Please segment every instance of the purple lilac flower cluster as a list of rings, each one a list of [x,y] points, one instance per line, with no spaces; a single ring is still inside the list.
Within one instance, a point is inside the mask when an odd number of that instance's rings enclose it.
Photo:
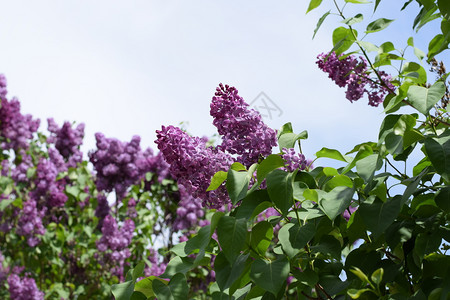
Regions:
[[[99,229],[102,228],[105,217],[109,215],[110,211],[110,207],[108,202],[106,196],[102,194],[99,194],[97,198],[97,206],[95,212],[95,216],[99,219],[98,223],[98,227]]]
[[[247,166],[257,162],[260,157],[270,155],[273,147],[277,145],[276,132],[270,128],[262,121],[260,113],[253,109],[249,109],[249,105],[238,94],[238,90],[234,87],[227,85],[220,84],[216,89],[215,95],[212,99],[210,107],[210,114],[213,118],[213,124],[217,127],[219,135],[222,135],[222,141],[221,148],[229,153],[238,155],[237,161]]]
[[[201,205],[201,200],[193,197],[188,193],[183,185],[179,185],[180,201],[176,212],[177,216],[172,227],[176,230],[183,230],[192,228],[196,225],[205,226],[209,222],[206,220],[202,220],[205,214],[204,210]]]
[[[4,74],[0,74],[0,99],[5,99],[7,94],[7,80]]]
[[[296,153],[294,148],[283,148],[282,151],[282,158],[285,160],[286,164],[286,168],[285,166],[286,171],[291,172],[292,172],[297,169],[302,170],[311,169],[313,168],[311,159],[306,159],[304,155],[299,153]]]
[[[63,126],[60,128],[52,118],[48,118],[48,130],[51,134],[46,141],[49,143],[54,143],[56,148],[62,156],[67,162],[67,167],[76,167],[77,163],[81,162],[83,157],[82,153],[79,149],[83,142],[84,132],[85,127],[84,123],[79,124],[74,130],[69,122],[64,122]]]
[[[0,147],[6,150],[11,149],[17,150],[20,149],[27,149],[29,145],[29,141],[32,137],[34,132],[36,132],[39,126],[40,120],[33,120],[31,115],[22,115],[20,112],[20,104],[18,100],[14,98],[9,101],[5,98],[1,98],[0,117],[0,136],[4,140],[0,143]]]
[[[51,158],[50,160],[41,157],[37,166],[36,171],[36,176],[35,180],[36,188],[32,192],[32,197],[36,199],[45,199],[46,206],[50,209],[54,207],[62,207],[67,200],[67,196],[64,192],[66,180],[65,179],[57,180],[58,172],[59,174],[58,166],[53,163]],[[51,151],[49,151],[50,155],[50,159],[52,156]],[[64,164],[63,166],[59,166],[59,168],[63,168]],[[52,153],[55,155],[58,153]],[[55,163],[59,164],[58,162]]]
[[[20,300],[44,300],[44,293],[40,291],[37,287],[35,280],[27,275],[21,278],[16,274],[9,275],[7,280],[9,287],[9,291],[11,299]]]
[[[129,143],[120,141],[113,138],[106,138],[102,133],[96,133],[96,144],[98,149],[88,154],[91,162],[97,172],[97,189],[109,192],[115,190],[118,199],[122,199],[126,194],[127,188],[131,185],[136,183],[148,171],[152,153],[151,151],[142,152],[140,146],[140,137],[135,135]]]
[[[6,280],[7,276],[9,272],[9,268],[8,266],[4,267],[3,264],[5,260],[5,258],[2,252],[0,250],[0,285],[3,284],[3,281]]]
[[[150,254],[148,258],[148,259],[151,263],[151,267],[146,266],[144,270],[144,273],[145,277],[154,276],[158,276],[164,273],[166,268],[167,264],[159,261],[159,256],[157,251],[153,249],[149,249]]]
[[[23,236],[27,237],[27,242],[30,247],[34,247],[40,242],[40,238],[36,235],[41,235],[45,234],[45,229],[42,223],[42,219],[45,213],[45,209],[39,211],[36,204],[36,200],[30,199],[23,203],[23,208],[20,214],[17,228],[16,233]]]
[[[230,202],[226,191],[225,186],[220,186],[217,190],[206,192],[212,177],[217,171],[227,171],[233,160],[231,156],[220,149],[211,146],[207,148],[205,140],[197,137],[192,137],[178,127],[170,126],[162,126],[162,130],[157,131],[157,139],[155,142],[170,166],[170,174],[177,180],[179,184],[184,186],[187,192],[195,198],[200,198],[204,206],[211,208],[222,208]]]
[[[28,170],[29,169],[33,167],[33,164],[31,156],[27,154],[24,150],[20,150],[19,152],[19,156],[21,161],[11,170],[11,176],[13,180],[17,183],[23,183],[28,182],[27,172]],[[5,162],[9,162],[5,159],[2,163]]]
[[[104,218],[102,229],[102,237],[97,242],[97,249],[104,254],[102,262],[105,263],[111,263],[112,267],[111,274],[116,275],[121,281],[123,280],[124,266],[125,259],[131,256],[131,252],[128,248],[131,242],[135,226],[133,221],[129,219],[125,220],[121,228],[120,229],[115,219],[110,214]]]
[[[382,82],[377,78],[371,79],[368,73],[367,61],[362,57],[357,58],[352,55],[345,56],[342,54],[338,56],[335,52],[318,54],[318,61],[316,62],[321,70],[328,73],[329,77],[340,87],[347,87],[346,98],[351,102],[356,101],[363,97],[365,92],[368,96],[369,102],[368,104],[375,107],[382,103],[385,96],[389,93],[393,92],[394,88],[391,82],[392,77],[383,71],[377,71],[382,81]]]

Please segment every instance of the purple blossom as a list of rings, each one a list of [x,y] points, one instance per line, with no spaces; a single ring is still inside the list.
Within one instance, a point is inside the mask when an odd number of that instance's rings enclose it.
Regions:
[[[204,217],[205,213],[203,207],[202,209],[201,200],[193,197],[187,192],[185,186],[179,185],[180,202],[178,203],[178,207],[176,213],[176,218],[172,227],[176,230],[180,230],[191,229],[198,224],[200,220]]]
[[[21,278],[16,274],[10,274],[7,280],[9,287],[10,298],[17,300],[44,300],[44,293],[40,291],[37,287],[35,280],[27,275]]]
[[[20,104],[18,100],[14,98],[11,101],[1,98],[0,117],[0,136],[4,140],[0,143],[0,147],[4,149],[12,149],[16,150],[21,149],[27,149],[29,145],[29,140],[33,138],[33,133],[37,131],[40,121],[38,120],[33,120],[31,115],[22,115],[20,112]]]
[[[351,216],[358,208],[358,207],[349,206],[342,214],[343,218],[344,217],[348,222]]]
[[[192,137],[177,127],[171,126],[162,126],[162,130],[157,131],[157,139],[155,142],[164,156],[164,158],[170,166],[170,174],[177,180],[179,184],[185,187],[187,192],[195,198],[201,198],[203,206],[211,208],[222,208],[230,203],[225,186],[221,186],[217,190],[206,192],[212,177],[217,171],[227,171],[233,161],[232,157],[218,148],[208,147],[203,139],[196,137]]]
[[[6,99],[7,89],[7,80],[4,74],[0,74],[0,99]]]
[[[22,182],[28,182],[29,178],[28,180],[27,174],[28,170],[34,166],[32,160],[31,156],[27,154],[24,150],[20,150],[19,155],[20,159],[20,163],[14,167],[11,171],[11,176],[13,180],[17,183]]]
[[[67,197],[64,192],[65,186],[65,179],[57,180],[58,173],[58,169],[52,161],[47,159],[41,158],[37,166],[36,171],[36,177],[35,181],[36,187],[32,192],[32,196],[37,199],[44,198],[48,208],[59,207],[65,206],[64,205],[67,200]]]
[[[52,118],[48,118],[48,131],[52,133],[47,140],[50,143],[54,143],[56,148],[62,156],[67,162],[69,167],[76,167],[76,165],[82,161],[82,153],[79,149],[83,142],[84,132],[85,127],[84,123],[79,124],[74,130],[69,122],[64,122],[63,126],[60,128]]]
[[[110,263],[114,266],[111,270],[112,274],[117,276],[122,281],[123,277],[125,260],[132,255],[128,248],[132,239],[135,226],[133,221],[129,219],[125,220],[121,228],[120,229],[115,219],[110,214],[104,218],[102,229],[102,236],[98,242],[97,240],[97,248],[100,252],[104,252],[102,263]]]
[[[150,254],[147,259],[151,262],[151,267],[146,266],[144,270],[144,273],[145,277],[154,276],[159,276],[164,273],[167,265],[166,263],[160,262],[158,252],[152,248],[149,250]]]
[[[283,148],[282,151],[283,152],[282,157],[286,162],[286,168],[285,166],[286,171],[291,172],[292,172],[297,169],[301,170],[305,170],[309,167],[308,162],[303,154],[297,153],[295,152],[294,148]]]
[[[369,103],[368,104],[375,107],[382,103],[385,96],[393,91],[395,87],[391,83],[392,77],[383,71],[377,71],[380,76],[382,81],[378,78],[370,79],[367,63],[367,61],[362,57],[357,58],[352,55],[345,56],[342,54],[338,56],[335,52],[318,54],[318,61],[316,62],[321,70],[327,73],[329,77],[340,87],[347,87],[346,98],[351,102],[359,100],[366,93],[369,99]]]
[[[97,189],[109,192],[113,190],[117,193],[118,199],[122,199],[126,194],[128,187],[138,182],[145,174],[149,167],[149,161],[152,154],[148,151],[142,152],[140,146],[140,136],[134,136],[130,142],[122,142],[113,138],[106,138],[102,133],[96,133],[97,150],[89,153],[90,160],[97,172]]]
[[[106,196],[101,194],[102,195],[98,195],[97,200],[97,206],[95,211],[95,215],[98,219],[98,228],[102,228],[103,222],[106,216],[108,216],[110,212],[110,207],[108,202]]]
[[[214,118],[213,123],[217,128],[220,135],[222,135],[222,143],[219,148],[232,154],[238,154],[237,162],[238,161],[247,166],[257,162],[261,156],[263,157],[271,154],[273,147],[277,145],[276,132],[270,128],[262,121],[261,116],[256,110],[250,108],[243,98],[238,95],[238,91],[235,87],[231,87],[227,85],[220,84],[216,89],[215,95],[212,99],[210,107],[210,115]]]
[[[18,222],[18,226],[16,232],[18,234],[27,237],[27,242],[30,247],[34,247],[40,242],[40,238],[36,235],[41,235],[45,234],[45,229],[42,223],[42,217],[44,216],[45,210],[39,211],[36,205],[36,200],[30,199],[23,203],[23,208],[20,214]]]

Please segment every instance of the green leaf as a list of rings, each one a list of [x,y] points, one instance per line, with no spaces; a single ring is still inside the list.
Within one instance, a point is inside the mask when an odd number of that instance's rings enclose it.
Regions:
[[[246,266],[246,262],[249,254],[244,255],[244,254],[239,255],[236,259],[232,264],[227,260],[223,252],[220,252],[216,257],[214,264],[214,269],[216,273],[216,280],[219,287],[222,292],[227,289],[240,277],[244,270]]]
[[[313,222],[309,222],[300,227],[297,223],[288,223],[281,228],[278,234],[278,237],[284,252],[292,259],[314,236],[315,232],[315,228]]]
[[[362,282],[366,284],[369,283],[369,279],[368,278],[364,273],[364,272],[357,267],[353,267],[349,270],[358,277]]]
[[[272,241],[273,235],[273,229],[272,224],[266,221],[263,221],[256,224],[253,228],[251,232],[250,241],[250,245],[252,249],[258,254],[265,257],[266,252]]]
[[[267,174],[274,170],[285,166],[285,162],[283,158],[279,155],[275,154],[271,154],[273,155],[270,155],[262,161],[259,165],[257,169],[257,178],[258,182],[262,182],[265,178]]]
[[[371,292],[372,290],[367,288],[363,289],[358,289],[360,290],[354,289],[352,288],[347,291],[347,294],[353,299],[359,299],[361,295],[365,293],[366,292]]]
[[[382,280],[384,273],[384,272],[383,268],[379,268],[372,273],[371,278],[372,282],[378,287],[380,284]]]
[[[194,250],[204,250],[208,245],[210,241],[211,235],[211,225],[206,225],[200,229],[197,235],[190,239],[186,242],[184,250],[186,254],[187,255],[191,254]]]
[[[293,203],[293,177],[294,173],[290,173],[280,170],[274,170],[268,174],[266,178],[267,182],[267,190],[270,198],[274,203],[281,211],[285,216]]]
[[[154,295],[152,284],[153,280],[158,280],[162,281],[162,280],[154,276],[150,276],[150,277],[145,278],[136,283],[135,286],[134,290],[143,294],[148,298],[155,297],[155,293]]]
[[[375,4],[373,13],[375,13],[381,1],[382,0],[375,0]]]
[[[228,172],[226,186],[229,196],[233,205],[246,196],[248,190],[249,180],[247,172],[238,171],[231,169]]]
[[[446,181],[450,181],[450,132],[446,131],[445,133],[437,137],[432,138],[430,137],[425,140],[425,148],[429,158],[431,162],[437,173],[439,173]]]
[[[247,195],[242,201],[240,206],[236,208],[236,213],[235,218],[239,219],[243,218],[248,219],[255,215],[255,211],[260,205],[264,205],[265,209],[272,206],[272,203],[266,189],[261,190],[257,190]]]
[[[440,53],[444,50],[448,48],[449,41],[448,37],[447,37],[442,34],[438,34],[431,40],[428,46],[428,61],[432,61],[430,60],[436,55]]]
[[[422,84],[426,83],[427,79],[427,74],[425,69],[420,65],[414,62],[406,62],[403,66],[401,70],[401,75],[408,78],[411,81],[418,84]],[[407,93],[407,90],[403,91]],[[402,90],[401,93],[403,92]]]
[[[361,4],[366,4],[371,3],[370,1],[366,0],[346,0],[344,1],[348,3]]]
[[[394,20],[390,19],[381,18],[372,22],[368,25],[366,29],[366,33],[371,33],[380,31],[388,27]]]
[[[362,203],[358,210],[363,219],[364,222],[369,230],[377,237],[383,233],[394,221],[397,217],[400,212],[401,206],[402,196],[396,196],[391,198],[384,202],[377,200],[372,203]]]
[[[367,183],[371,181],[374,175],[375,171],[382,167],[382,160],[380,159],[378,154],[372,154],[356,162],[356,168],[359,176],[364,179]]]
[[[187,283],[186,278],[183,274],[179,273],[174,275],[167,286],[159,280],[154,280],[152,283],[153,290],[156,295],[158,300],[175,300],[188,299],[188,295],[189,289]]]
[[[111,287],[111,291],[114,296],[116,300],[129,300],[131,297],[134,291],[134,282],[135,281],[132,280],[121,283],[112,285]]]
[[[324,195],[322,199],[319,202],[319,207],[323,210],[330,220],[334,220],[337,216],[341,214],[348,208],[351,203],[352,198],[354,193],[354,189],[344,186],[340,186],[335,188],[330,192]]]
[[[211,180],[211,182],[209,186],[206,191],[216,190],[227,178],[228,173],[223,171],[219,171],[215,173]]]
[[[351,188],[353,187],[353,183],[351,179],[347,176],[343,175],[337,175],[331,179],[324,185],[323,190],[326,190],[324,191],[328,192],[339,186],[345,186]]]
[[[438,7],[442,15],[445,19],[450,20],[450,2],[447,0],[438,0]]]
[[[365,41],[358,41],[358,44],[363,47],[366,51],[371,52],[375,52],[379,51],[379,47],[378,47],[372,43]]]
[[[329,11],[327,12],[320,17],[317,24],[315,29],[314,32],[312,39],[314,39],[317,33],[327,16],[331,14],[331,11]]]
[[[363,21],[363,15],[359,13],[353,17],[347,18],[345,20],[341,21],[343,23],[350,26],[361,22]]]
[[[271,292],[273,295],[277,295],[279,291],[282,287],[289,274],[290,265],[288,259],[283,255],[274,261],[259,259],[255,260],[252,265],[250,275],[251,279],[260,287],[267,291]]]
[[[278,142],[280,150],[284,148],[294,148],[297,141],[303,139],[307,139],[308,135],[307,131],[305,130],[299,134],[291,133],[285,133],[279,136]]]
[[[176,256],[170,260],[167,266],[165,272],[159,277],[165,278],[169,278],[174,275],[178,273],[185,273],[192,269],[194,266],[194,261],[192,258],[188,257],[182,257]]]
[[[450,212],[450,187],[446,187],[438,191],[435,197],[435,202],[437,206],[447,213]]]
[[[356,40],[355,37],[357,34],[356,30],[353,30],[353,35],[351,30],[344,27],[337,27],[333,32],[332,38],[333,44],[333,49],[338,55],[344,52],[350,48]]]
[[[217,228],[217,234],[219,243],[225,255],[229,262],[233,262],[245,245],[246,238],[247,232],[247,224],[245,219],[237,219],[233,217],[229,216],[223,216],[219,221]]]
[[[319,7],[322,1],[323,0],[311,0],[309,4],[308,8],[306,12],[307,13],[316,8]]]
[[[345,157],[337,150],[333,149],[329,149],[324,147],[316,153],[316,155],[319,159],[319,157],[324,157],[342,161],[347,162],[349,162],[349,159]]]
[[[443,97],[446,91],[445,85],[442,81],[438,81],[429,88],[418,86],[411,86],[408,91],[407,95],[410,102],[418,111],[425,115],[427,115],[432,107]]]

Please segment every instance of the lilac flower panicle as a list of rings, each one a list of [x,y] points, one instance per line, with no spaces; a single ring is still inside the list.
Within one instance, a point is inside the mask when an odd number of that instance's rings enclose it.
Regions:
[[[173,225],[174,230],[181,230],[190,229],[199,224],[199,223],[205,214],[204,210],[201,204],[201,200],[193,197],[188,193],[183,185],[179,185],[180,200],[178,206],[176,213],[177,215]]]
[[[41,198],[45,199],[46,206],[50,209],[54,207],[60,207],[64,206],[65,202],[67,201],[67,197],[64,192],[66,183],[65,179],[57,180],[58,173],[58,168],[52,161],[47,159],[41,158],[37,166],[36,171],[36,176],[35,180],[36,188],[32,192],[32,196],[37,199]],[[50,153],[50,157],[52,157],[51,150]]]
[[[11,176],[13,180],[17,183],[24,183],[29,181],[27,174],[28,170],[34,166],[32,160],[31,156],[27,154],[24,150],[19,150],[19,155],[21,159],[20,163],[15,166],[11,171]]]
[[[134,136],[130,142],[122,142],[113,138],[106,138],[102,133],[96,133],[97,150],[93,151],[88,154],[91,162],[94,166],[97,173],[97,179],[96,181],[98,189],[107,192],[115,191],[119,199],[123,198],[126,194],[128,187],[136,183],[149,171],[151,158],[154,154],[150,151],[142,152],[140,146],[140,136]]]
[[[227,171],[233,160],[231,156],[218,148],[211,147],[207,147],[203,139],[196,137],[192,137],[177,127],[171,126],[162,126],[162,130],[157,131],[157,139],[155,142],[163,155],[165,160],[170,166],[170,174],[177,180],[179,184],[185,187],[187,192],[195,198],[200,198],[204,206],[211,208],[222,208],[230,203],[225,187],[221,186],[217,190],[206,192],[212,177],[217,171]]]
[[[33,120],[31,115],[22,115],[20,111],[20,102],[14,98],[11,100],[3,99],[1,100],[0,115],[0,137],[4,140],[0,142],[0,147],[6,150],[11,149],[17,150],[22,149],[27,149],[29,145],[29,140],[33,139],[33,134],[37,131],[40,121],[39,119]]]
[[[308,160],[306,159],[304,155],[299,153],[297,154],[294,149],[295,148],[283,148],[282,151],[283,152],[282,157],[286,162],[286,168],[285,166],[286,171],[291,172],[292,172],[297,169],[302,170],[309,168]]]
[[[37,235],[41,235],[45,234],[45,229],[42,223],[42,218],[45,213],[45,209],[40,211],[37,209],[36,200],[30,199],[23,203],[23,208],[19,217],[18,221],[18,225],[16,231],[17,234],[27,237],[27,242],[30,247],[35,247],[40,241],[40,237]]]
[[[21,278],[16,274],[9,275],[7,280],[9,287],[10,298],[16,300],[44,300],[44,293],[38,289],[35,280],[27,275]]]
[[[148,259],[151,263],[151,267],[146,266],[144,270],[144,274],[146,277],[153,276],[159,276],[164,273],[166,268],[167,264],[159,261],[159,256],[157,251],[153,249],[149,249],[150,254],[148,258]]]
[[[97,242],[97,249],[101,252],[105,252],[100,262],[103,263],[109,262],[115,266],[111,270],[112,274],[117,276],[121,280],[123,280],[124,272],[125,260],[132,255],[128,248],[132,239],[135,226],[133,221],[129,219],[125,220],[121,228],[120,229],[115,219],[111,215],[107,215],[103,221],[102,230],[102,237]]]
[[[7,80],[4,74],[0,74],[0,100],[2,99],[6,99],[7,89]]]
[[[368,95],[369,102],[368,104],[375,107],[382,103],[386,95],[392,92],[395,88],[391,82],[392,80],[391,76],[382,71],[378,71],[382,81],[380,82],[379,78],[371,79],[369,76],[367,61],[362,57],[357,58],[352,55],[345,56],[342,54],[338,56],[335,52],[318,54],[318,61],[316,62],[321,70],[327,73],[329,77],[340,87],[347,87],[346,98],[351,102],[356,101],[363,97],[364,93]]]
[[[48,131],[52,134],[48,137],[47,142],[55,144],[55,147],[66,161],[69,167],[76,167],[76,165],[82,161],[83,155],[79,148],[83,144],[84,132],[85,127],[84,123],[79,124],[74,130],[69,122],[64,122],[63,126],[60,128],[52,118],[48,118]]]
[[[237,160],[247,166],[257,162],[260,157],[270,155],[273,147],[277,145],[276,132],[270,128],[262,121],[260,113],[253,109],[250,109],[248,104],[238,95],[238,91],[235,87],[231,87],[227,85],[220,84],[212,100],[210,107],[210,114],[213,118],[213,124],[217,127],[219,135],[222,135],[222,143],[219,148],[232,154],[238,154]]]

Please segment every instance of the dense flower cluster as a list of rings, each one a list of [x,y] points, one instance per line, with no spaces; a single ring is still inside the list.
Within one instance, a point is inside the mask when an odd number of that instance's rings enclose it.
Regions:
[[[292,172],[297,169],[302,170],[304,170],[311,167],[311,163],[310,161],[306,159],[304,155],[300,153],[296,153],[294,148],[283,148],[282,151],[283,152],[282,157],[286,162],[286,168],[285,166],[286,171],[291,172]]]
[[[180,202],[178,203],[178,207],[176,212],[177,216],[174,222],[173,226],[175,230],[181,230],[193,228],[197,225],[203,226],[206,225],[207,220],[202,220],[205,214],[204,210],[201,204],[201,200],[193,197],[187,192],[185,186],[179,185]]]
[[[122,199],[126,194],[127,188],[131,185],[136,183],[148,171],[150,162],[153,155],[151,151],[142,152],[140,146],[140,136],[134,136],[130,142],[122,142],[113,138],[106,138],[102,133],[96,133],[96,144],[98,149],[89,153],[90,160],[97,172],[97,189],[109,192],[115,190],[118,199]]]
[[[95,215],[98,219],[98,228],[102,228],[103,222],[106,216],[108,216],[110,212],[110,208],[109,204],[105,195],[101,194],[97,196],[97,206],[95,211]]]
[[[124,264],[125,259],[131,256],[131,253],[128,247],[130,245],[135,227],[134,222],[129,219],[125,220],[121,228],[120,229],[115,219],[110,214],[104,218],[102,229],[102,237],[97,242],[97,249],[101,252],[105,252],[102,261],[104,263],[111,263],[112,267],[111,274],[116,275],[119,279],[123,280]]]
[[[65,179],[57,180],[57,177],[59,172],[58,168],[52,161],[47,159],[41,158],[37,166],[36,171],[36,177],[35,181],[36,187],[32,192],[32,196],[37,199],[41,198],[45,199],[46,206],[50,209],[54,207],[62,207],[67,200],[67,196],[64,192],[65,186]]]
[[[38,120],[33,120],[31,115],[22,115],[20,111],[20,104],[18,100],[14,98],[9,101],[5,98],[1,98],[0,117],[0,138],[1,140],[0,147],[6,150],[11,149],[15,150],[28,148],[29,140],[33,137],[33,133],[37,131],[40,121]]]
[[[206,192],[212,177],[217,171],[227,171],[233,160],[231,156],[220,149],[211,146],[207,148],[205,140],[197,137],[192,137],[178,127],[170,126],[162,126],[162,130],[157,131],[157,139],[155,142],[170,166],[170,172],[173,177],[178,180],[178,183],[184,186],[188,192],[195,198],[200,198],[205,206],[212,208],[222,208],[230,202],[225,187],[221,186],[217,190]]]
[[[5,99],[7,92],[7,81],[5,76],[3,75],[5,74],[0,74],[0,99]]]
[[[29,199],[29,200],[23,203],[23,207],[18,221],[18,225],[16,231],[17,234],[27,237],[27,242],[30,247],[35,247],[40,241],[40,237],[36,236],[45,234],[45,229],[42,223],[42,217],[44,216],[45,210],[39,211],[37,207],[36,203],[33,199]]]
[[[48,118],[48,130],[52,134],[48,137],[47,142],[56,144],[55,147],[66,161],[68,167],[76,167],[76,164],[82,161],[82,153],[79,148],[83,144],[84,131],[85,125],[82,123],[78,125],[74,130],[69,122],[64,122],[63,126],[60,128],[52,118]]]
[[[17,183],[21,183],[20,182],[24,183],[28,181],[27,173],[29,169],[33,167],[33,164],[31,156],[27,154],[24,150],[20,150],[19,155],[20,159],[20,163],[17,164],[11,171],[11,176],[13,180]],[[9,162],[5,159],[2,163],[5,162]]]
[[[2,284],[5,279],[6,281],[7,276],[9,272],[9,268],[8,266],[4,266],[3,264],[5,260],[5,258],[1,251],[0,252],[0,284]]]
[[[151,267],[146,266],[144,270],[144,274],[146,277],[153,276],[158,276],[164,273],[166,266],[168,265],[159,261],[159,256],[157,251],[153,249],[150,249],[150,254],[148,258],[148,259],[151,263]]]
[[[9,275],[7,280],[9,287],[9,291],[11,299],[20,300],[44,300],[44,293],[39,290],[34,279],[26,275],[22,278],[15,274]]]
[[[215,95],[212,99],[210,107],[210,115],[214,118],[213,123],[217,128],[219,133],[222,137],[222,142],[220,148],[232,154],[238,154],[237,160],[248,167],[260,158],[271,154],[273,147],[277,145],[276,132],[270,128],[262,121],[260,113],[253,109],[250,109],[248,104],[238,95],[238,91],[235,87],[231,87],[227,85],[220,84],[216,89]]]
[[[356,101],[363,97],[365,92],[368,96],[370,106],[377,106],[384,101],[383,100],[386,95],[394,90],[394,87],[391,82],[392,77],[383,71],[377,71],[382,81],[381,83],[378,78],[372,79],[370,77],[368,71],[367,61],[362,57],[357,58],[352,55],[344,56],[342,53],[339,57],[335,52],[318,54],[318,61],[316,62],[321,70],[328,73],[329,77],[340,87],[347,87],[346,98],[351,102]]]

